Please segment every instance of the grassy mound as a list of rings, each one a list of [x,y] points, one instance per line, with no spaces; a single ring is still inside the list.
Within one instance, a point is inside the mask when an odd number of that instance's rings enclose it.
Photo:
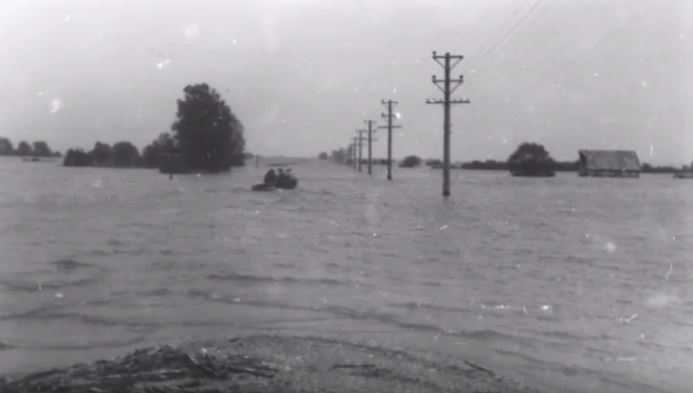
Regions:
[[[184,344],[176,347],[163,346],[138,350],[126,356],[112,360],[105,360],[13,378],[7,377],[0,381],[0,391],[6,393],[32,392],[111,393],[131,392],[136,393],[215,393],[238,392],[242,393],[317,392],[414,392],[418,393],[435,392],[535,392],[500,379],[491,371],[469,363],[461,365],[440,365],[416,358],[410,354],[337,341],[311,338],[283,338],[271,336],[253,336],[233,339],[220,339]]]

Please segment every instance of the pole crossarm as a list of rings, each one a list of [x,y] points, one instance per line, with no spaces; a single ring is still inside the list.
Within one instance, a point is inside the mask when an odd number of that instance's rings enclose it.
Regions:
[[[427,99],[426,102],[428,104],[445,104],[446,102],[452,104],[469,104],[472,102],[468,99],[451,99],[448,101],[443,100],[445,99]]]

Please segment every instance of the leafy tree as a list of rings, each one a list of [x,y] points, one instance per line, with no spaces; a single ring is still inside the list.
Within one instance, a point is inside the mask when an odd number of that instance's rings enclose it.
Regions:
[[[159,135],[157,139],[153,140],[152,143],[148,145],[144,148],[140,162],[140,166],[143,166],[147,168],[160,168],[166,156],[174,153],[177,151],[176,144],[170,133],[164,132]]]
[[[37,141],[33,142],[33,155],[41,157],[49,157],[53,154],[47,143],[44,141]]]
[[[508,157],[508,166],[511,172],[515,176],[552,176],[556,174],[552,169],[554,162],[550,155],[543,145],[534,143],[528,143],[524,142]]]
[[[105,166],[112,165],[113,159],[113,150],[111,146],[106,143],[96,142],[93,149],[90,153],[92,157],[94,165]]]
[[[180,150],[190,170],[216,172],[229,170],[231,166],[240,166],[244,164],[243,156],[245,144],[243,133],[243,126],[217,92],[204,82],[203,84],[189,85],[184,88],[185,98],[178,100],[177,119],[172,126]]]
[[[18,146],[17,149],[17,154],[21,156],[27,156],[32,155],[33,151],[32,147],[29,143],[25,141],[21,141]]]
[[[14,147],[12,143],[8,138],[0,137],[0,155],[9,155],[13,154],[14,150]]]
[[[321,152],[318,157],[321,160],[327,160],[328,158],[328,154],[325,152]]]
[[[126,141],[122,141],[114,144],[112,149],[113,157],[113,165],[117,167],[134,167],[139,159],[139,152],[137,148],[131,143]]]
[[[405,157],[402,161],[399,166],[405,168],[409,168],[421,166],[422,160],[420,157],[414,155],[410,155],[410,156]]]
[[[90,166],[92,163],[92,158],[90,154],[86,153],[81,149],[69,149],[66,153],[64,158],[63,165],[67,167],[77,167]]]
[[[332,161],[339,163],[343,163],[346,162],[347,156],[348,155],[346,150],[342,148],[341,148],[337,150],[333,150],[331,153],[331,157]]]

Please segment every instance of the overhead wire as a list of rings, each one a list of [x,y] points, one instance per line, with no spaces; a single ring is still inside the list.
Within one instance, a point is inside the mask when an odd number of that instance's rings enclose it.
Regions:
[[[513,40],[513,35],[529,18],[536,10],[540,6],[543,4],[544,0],[536,0],[534,4],[528,10],[514,25],[501,36],[501,38],[494,43],[489,50],[484,53],[477,61],[474,65],[477,69],[481,65],[488,63],[488,58],[494,54],[500,46],[506,47],[508,42]]]
[[[471,60],[469,66],[471,69],[478,63],[480,59],[487,55],[499,42],[504,31],[507,32],[508,29],[513,21],[514,17],[521,9],[524,5],[529,3],[532,0],[525,0],[522,2],[518,2],[517,6],[510,12],[508,16],[501,25],[496,31],[496,34],[493,35],[493,39],[489,41],[486,46],[482,53],[478,55],[469,56]]]

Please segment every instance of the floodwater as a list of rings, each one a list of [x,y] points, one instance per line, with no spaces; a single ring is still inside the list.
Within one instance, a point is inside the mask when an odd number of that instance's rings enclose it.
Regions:
[[[395,181],[386,182],[382,166],[371,177],[331,163],[309,162],[293,166],[300,180],[298,190],[272,193],[249,192],[266,168],[245,167],[226,175],[166,177],[154,171],[59,167],[54,163],[26,163],[5,157],[0,160],[0,373],[19,372],[122,354],[136,347],[209,335],[266,332],[348,339],[451,359],[468,359],[529,384],[582,392],[686,392],[693,380],[693,181],[675,180],[667,175],[644,175],[639,179],[584,179],[570,173],[547,179],[512,178],[501,172],[452,171],[452,198],[442,199],[440,170],[395,168]]]

